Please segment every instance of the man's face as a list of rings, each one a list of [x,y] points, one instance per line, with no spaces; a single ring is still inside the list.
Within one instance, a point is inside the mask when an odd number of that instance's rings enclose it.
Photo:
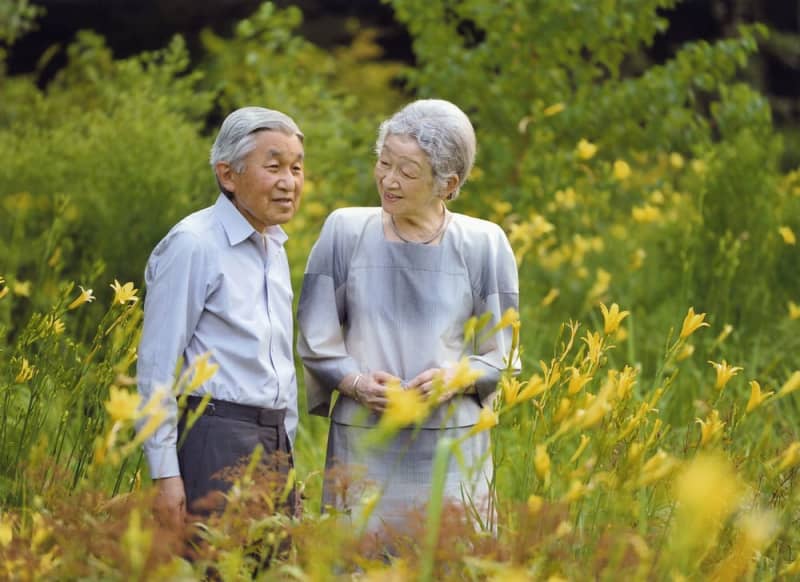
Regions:
[[[268,226],[283,224],[291,219],[298,208],[304,182],[304,170],[303,166],[304,148],[298,136],[276,131],[263,130],[254,134],[256,146],[244,160],[245,164],[242,173],[236,173],[227,163],[222,170],[223,185],[233,194],[233,203],[255,229],[262,233]]]

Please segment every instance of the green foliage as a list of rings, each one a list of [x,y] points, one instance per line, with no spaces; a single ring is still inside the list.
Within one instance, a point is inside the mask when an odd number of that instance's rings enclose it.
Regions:
[[[0,503],[14,512],[12,544],[4,544],[8,524],[0,514],[0,550],[47,573],[48,547],[64,548],[61,575],[123,579],[152,563],[154,579],[186,576],[191,567],[159,552],[144,505],[113,508],[106,497],[140,485],[130,424],[110,423],[104,409],[111,390],[130,383],[141,314],[139,303],[114,303],[108,287],[114,278],[141,287],[144,264],[154,245],[179,218],[212,202],[217,193],[206,156],[220,119],[235,107],[257,104],[286,111],[306,133],[307,183],[302,209],[287,227],[295,289],[323,218],[337,206],[375,204],[372,149],[378,123],[408,99],[390,87],[402,75],[414,96],[449,98],[468,112],[478,132],[478,164],[454,208],[504,225],[520,264],[524,381],[529,388],[547,378],[547,388],[529,400],[504,408],[494,436],[499,516],[497,536],[474,531],[440,505],[431,519],[444,519],[438,540],[402,548],[395,574],[481,579],[509,575],[583,575],[590,557],[600,579],[624,567],[632,579],[691,572],[691,563],[710,575],[738,541],[732,516],[721,528],[719,547],[702,553],[697,539],[678,544],[674,528],[682,523],[666,474],[650,482],[641,481],[655,465],[689,464],[701,449],[724,454],[753,490],[752,504],[774,507],[781,534],[758,563],[758,573],[773,578],[800,570],[790,512],[797,499],[795,446],[800,412],[792,390],[745,413],[753,381],[776,393],[800,366],[800,277],[795,236],[800,235],[800,169],[782,174],[783,143],[773,129],[768,101],[737,77],[765,34],[761,26],[742,28],[733,39],[687,44],[667,63],[649,67],[640,52],[667,24],[661,13],[677,0],[543,0],[538,2],[390,0],[397,17],[412,33],[416,66],[384,63],[371,31],[358,32],[351,46],[328,53],[297,35],[301,12],[265,4],[226,38],[205,31],[202,55],[193,67],[180,37],[159,51],[116,60],[101,37],[84,31],[67,48],[68,64],[43,91],[32,76],[9,77],[0,70],[0,342]],[[364,557],[363,541],[332,519],[316,517],[324,453],[324,422],[302,416],[296,450],[300,482],[308,496],[306,516],[293,533],[296,552],[274,570],[276,576],[326,578],[334,568],[378,571],[384,564]],[[212,526],[202,563],[233,573],[253,562],[244,550],[287,528],[286,520],[248,520],[240,515]],[[0,42],[9,46],[34,23],[28,2],[0,0]],[[92,566],[68,540],[98,524],[119,546],[91,545]],[[605,335],[597,305],[615,302],[630,313],[620,332]],[[706,315],[711,328],[680,338],[679,324],[689,306]],[[709,360],[744,367],[724,391],[716,386]],[[603,392],[627,366],[637,381],[623,397]],[[61,533],[53,547],[42,544],[33,514]],[[96,288],[97,302],[69,309],[79,285]],[[92,512],[58,519],[73,494]],[[573,391],[572,369],[593,377]],[[580,321],[581,333],[570,342],[566,320]],[[597,340],[607,341],[596,362],[588,356]],[[600,411],[595,424],[580,420]]]

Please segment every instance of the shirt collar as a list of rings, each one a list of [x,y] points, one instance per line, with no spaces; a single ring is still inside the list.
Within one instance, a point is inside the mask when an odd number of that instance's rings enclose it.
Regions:
[[[227,236],[230,245],[234,246],[249,238],[254,234],[259,234],[234,205],[230,199],[223,193],[220,194],[214,206],[214,212],[220,221]],[[268,226],[265,233],[269,239],[281,246],[289,238],[279,225]]]

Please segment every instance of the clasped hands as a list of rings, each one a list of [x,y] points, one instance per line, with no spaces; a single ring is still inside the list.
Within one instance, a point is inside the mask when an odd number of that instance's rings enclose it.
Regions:
[[[388,397],[387,393],[390,385],[400,383],[401,379],[382,370],[365,374],[351,374],[343,378],[339,386],[339,391],[360,403],[372,411],[382,413],[388,405]],[[409,381],[403,386],[407,390],[417,390],[423,398],[430,398],[434,396],[435,388],[443,381],[446,387],[451,371],[445,368],[428,368]],[[437,405],[449,400],[459,392],[458,390],[446,390],[437,393]]]

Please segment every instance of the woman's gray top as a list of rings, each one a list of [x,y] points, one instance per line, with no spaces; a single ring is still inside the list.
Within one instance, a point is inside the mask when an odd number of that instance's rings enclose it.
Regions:
[[[458,396],[451,402],[457,406],[440,406],[422,427],[430,428],[469,426],[476,423],[482,405],[492,397],[502,370],[506,368],[512,333],[508,327],[487,338],[478,333],[479,345],[464,345],[464,325],[470,317],[492,312],[492,319],[483,332],[490,330],[509,307],[518,308],[518,278],[514,255],[503,230],[494,223],[454,213],[438,246],[385,240],[381,208],[347,208],[334,211],[326,221],[308,260],[298,310],[299,333],[298,350],[304,365],[308,408],[310,413],[328,416],[334,389],[347,374],[385,371],[408,381],[427,368],[451,366],[467,355],[471,367],[484,372],[477,384],[478,396]],[[349,397],[339,397],[330,417],[337,423],[371,427],[378,418]],[[517,372],[520,366],[515,360],[511,367]]]

